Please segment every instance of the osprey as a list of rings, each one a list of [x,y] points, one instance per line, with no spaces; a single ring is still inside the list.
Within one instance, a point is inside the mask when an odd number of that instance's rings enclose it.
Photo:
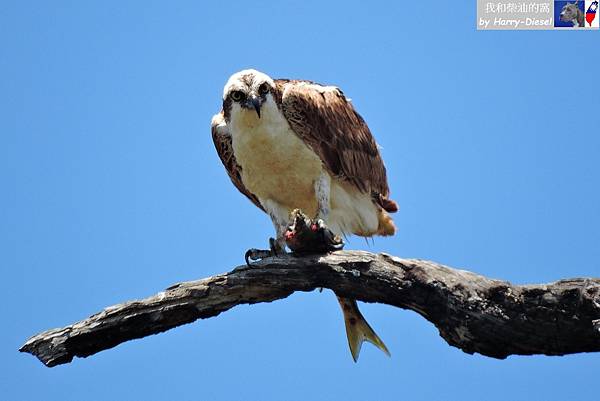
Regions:
[[[385,167],[376,143],[365,122],[339,88],[302,80],[274,79],[263,73],[250,69],[233,74],[224,86],[222,110],[212,118],[212,137],[219,156],[233,184],[259,208],[270,216],[277,234],[271,241],[271,253],[284,253],[290,213],[299,208],[320,223],[324,223],[336,234],[368,237],[393,235],[396,229],[389,214],[398,211],[398,205],[390,199]],[[349,345],[353,357],[356,362],[363,340],[371,342],[389,355],[387,348],[362,316],[355,301],[338,297],[343,311]]]

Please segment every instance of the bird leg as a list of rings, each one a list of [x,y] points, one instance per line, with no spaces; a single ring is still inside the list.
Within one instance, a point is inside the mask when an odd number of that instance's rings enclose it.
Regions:
[[[315,193],[317,200],[317,210],[315,220],[321,220],[325,221],[328,219],[330,211],[330,202],[331,182],[331,178],[326,172],[322,172],[317,180],[315,181],[314,186]]]
[[[250,261],[257,261],[269,257],[286,255],[286,249],[285,251],[286,244],[284,235],[287,229],[288,225],[283,219],[278,218],[278,214],[276,212],[277,205],[271,201],[266,201],[264,206],[272,220],[276,232],[277,238],[269,238],[269,249],[265,250],[253,248],[248,250],[245,254],[245,260],[247,265],[250,266]]]

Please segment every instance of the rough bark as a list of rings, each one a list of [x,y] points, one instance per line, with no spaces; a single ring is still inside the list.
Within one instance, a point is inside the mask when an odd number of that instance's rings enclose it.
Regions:
[[[243,265],[230,272],[195,281],[176,284],[154,296],[109,307],[86,319],[66,327],[46,331],[29,339],[19,351],[35,354],[47,367],[70,362],[75,356],[86,357],[126,341],[162,332],[198,319],[213,317],[237,305],[272,301],[284,298],[296,291],[310,291],[322,287],[331,289],[340,295],[366,302],[377,302],[415,311],[434,324],[447,342],[469,354],[477,353],[501,359],[513,354],[524,355],[540,354],[553,355],[600,351],[600,279],[578,278],[537,285],[513,285],[506,281],[490,279],[468,271],[451,268],[425,260],[403,259],[384,254],[374,254],[362,251],[342,251],[327,255],[318,256],[269,258],[249,267]]]

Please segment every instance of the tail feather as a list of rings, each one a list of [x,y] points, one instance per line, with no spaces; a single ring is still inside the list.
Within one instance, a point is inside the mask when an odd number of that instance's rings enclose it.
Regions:
[[[358,360],[359,355],[363,341],[367,341],[370,342],[389,356],[391,356],[389,351],[386,346],[366,321],[359,310],[355,300],[338,297],[338,300],[342,309],[344,316],[346,331],[348,342],[352,356],[355,362]]]

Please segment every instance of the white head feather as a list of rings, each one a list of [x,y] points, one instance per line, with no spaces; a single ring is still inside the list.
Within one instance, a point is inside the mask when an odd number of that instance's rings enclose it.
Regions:
[[[240,90],[246,93],[248,90],[256,92],[262,83],[267,82],[270,87],[274,87],[274,80],[266,74],[254,69],[247,69],[238,72],[232,75],[225,84],[223,92],[223,99],[225,99],[230,92],[234,90]]]

